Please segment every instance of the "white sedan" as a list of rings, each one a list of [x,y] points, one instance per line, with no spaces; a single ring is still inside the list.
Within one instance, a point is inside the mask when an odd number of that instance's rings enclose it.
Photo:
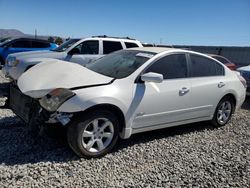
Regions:
[[[206,55],[190,51],[170,48],[136,48],[119,51],[108,55],[85,67],[76,64],[72,64],[58,60],[48,63],[44,62],[33,67],[22,75],[18,80],[18,87],[10,87],[10,105],[14,112],[25,120],[30,126],[34,128],[44,122],[51,123],[59,122],[67,128],[67,134],[69,145],[77,155],[88,158],[103,156],[113,148],[117,141],[118,137],[125,139],[136,133],[201,121],[209,121],[216,127],[225,125],[230,119],[234,111],[241,106],[245,98],[245,92],[244,79],[216,60]]]

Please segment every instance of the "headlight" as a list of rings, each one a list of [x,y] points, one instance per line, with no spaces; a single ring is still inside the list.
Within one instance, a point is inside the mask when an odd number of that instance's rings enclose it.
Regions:
[[[48,94],[39,100],[40,105],[44,108],[49,111],[55,111],[67,100],[75,95],[76,94],[67,89],[59,88],[56,89],[52,91]]]
[[[20,61],[15,58],[17,57],[10,56],[8,57],[7,57],[6,61],[8,66],[13,67],[17,66],[17,65],[19,62]]]

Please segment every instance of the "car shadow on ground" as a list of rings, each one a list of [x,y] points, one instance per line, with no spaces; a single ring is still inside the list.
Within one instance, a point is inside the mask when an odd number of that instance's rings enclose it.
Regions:
[[[8,89],[9,83],[0,83],[0,97],[3,97],[7,95],[8,91]]]
[[[52,127],[41,136],[33,138],[27,131],[27,127],[18,117],[14,116],[15,117],[8,117],[0,119],[0,164],[11,165],[26,164],[30,163],[47,162],[65,162],[80,159],[72,151],[69,147],[66,141],[66,132],[64,128],[58,127]],[[112,152],[114,154],[125,148],[159,139],[176,136],[177,135],[184,135],[193,132],[202,132],[205,130],[215,130],[209,122],[200,122],[191,124],[168,128],[132,135],[130,139],[124,140],[120,140],[116,148]],[[250,98],[247,98],[242,108],[249,110],[250,108]]]
[[[58,127],[51,128],[43,133],[43,135],[35,138],[28,134],[26,125],[20,121],[17,117],[8,117],[0,120],[0,164],[13,165],[32,163],[45,162],[65,162],[80,159],[72,151],[69,147],[66,141],[66,130]],[[134,135],[129,139],[125,140],[120,140],[116,148],[111,152],[115,153],[125,148],[135,145],[152,141],[152,140],[164,138],[173,136],[186,134],[195,131],[202,131],[205,129],[214,129],[209,123],[204,122],[202,123],[198,123],[182,126],[169,128],[142,133]],[[16,123],[5,123],[8,122],[13,122],[16,121]]]
[[[247,96],[244,103],[243,104],[241,108],[245,110],[250,110],[250,96]]]

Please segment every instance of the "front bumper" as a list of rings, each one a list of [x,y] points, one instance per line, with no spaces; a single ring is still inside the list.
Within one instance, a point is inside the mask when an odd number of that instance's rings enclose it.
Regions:
[[[17,115],[27,123],[30,121],[31,111],[32,113],[32,107],[33,109],[35,105],[34,105],[35,103],[33,99],[27,96],[22,94],[18,89],[11,86],[10,85],[9,102],[9,106],[16,115]]]
[[[44,110],[40,105],[38,101],[30,97],[23,94],[15,85],[11,85],[9,91],[9,98],[8,105],[9,103],[9,108],[26,123],[28,124],[31,122],[35,122],[32,120],[36,119],[38,124],[46,121],[49,119],[50,113]]]
[[[69,123],[70,119],[73,115],[73,114],[66,113],[60,112],[50,112],[41,107],[38,101],[38,100],[32,98],[23,94],[14,83],[10,85],[8,101],[8,107],[27,124],[34,124],[40,126],[44,124],[44,123],[48,123],[52,124],[60,122],[63,126]],[[33,126],[35,125],[30,125]]]

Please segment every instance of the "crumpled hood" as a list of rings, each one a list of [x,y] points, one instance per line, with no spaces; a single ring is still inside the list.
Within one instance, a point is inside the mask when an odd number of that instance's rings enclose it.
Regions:
[[[20,76],[18,80],[17,84],[20,90],[25,94],[29,96],[34,98],[38,98],[42,97],[47,94],[54,89],[59,88],[71,88],[83,86],[87,86],[103,84],[107,84],[113,80],[113,78],[105,76],[90,70],[82,66],[77,64],[59,60],[54,59],[53,61],[51,60],[43,62],[33,67]]]

